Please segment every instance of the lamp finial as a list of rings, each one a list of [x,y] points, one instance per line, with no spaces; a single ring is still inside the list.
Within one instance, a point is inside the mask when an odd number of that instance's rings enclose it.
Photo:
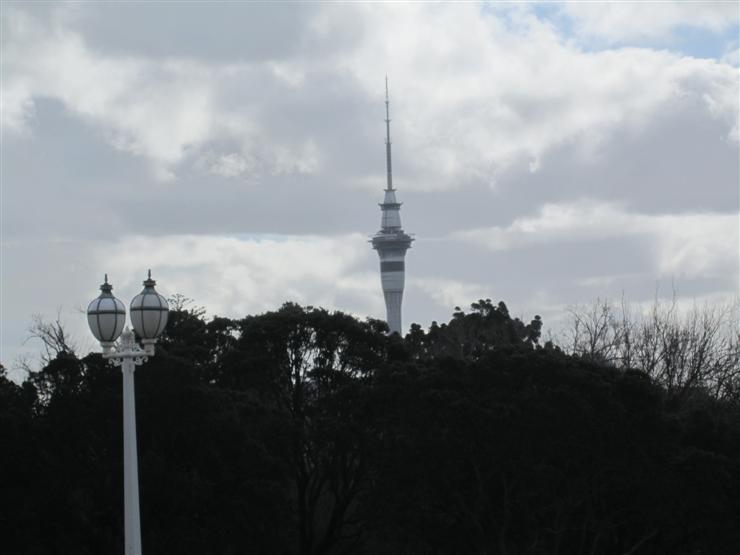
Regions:
[[[106,272],[104,275],[104,283],[100,285],[100,289],[102,293],[102,295],[111,295],[112,287],[112,286],[108,281],[108,275]]]

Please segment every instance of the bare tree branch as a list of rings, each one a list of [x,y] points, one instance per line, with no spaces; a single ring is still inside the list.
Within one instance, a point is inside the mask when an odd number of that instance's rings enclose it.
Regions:
[[[740,333],[738,324],[739,302],[721,305],[694,305],[690,310],[681,311],[675,296],[667,302],[657,299],[645,313],[636,312],[623,298],[618,306],[607,300],[598,299],[590,305],[575,306],[570,309],[571,323],[566,340],[573,354],[602,364],[625,369],[630,368],[641,369],[672,393],[682,396],[694,388],[703,388],[719,399],[740,396]]]
[[[74,343],[70,338],[61,319],[61,308],[58,308],[56,318],[52,321],[45,320],[41,314],[34,314],[32,317],[32,323],[28,330],[29,334],[24,343],[30,340],[37,340],[41,342],[42,352],[40,356],[42,365],[45,365],[62,353],[74,355],[76,350]],[[24,369],[29,370],[24,365]],[[26,359],[25,364],[29,362]]]

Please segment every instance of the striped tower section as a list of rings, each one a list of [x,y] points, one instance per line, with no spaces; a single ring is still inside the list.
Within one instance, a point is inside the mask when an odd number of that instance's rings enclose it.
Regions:
[[[381,282],[386,305],[387,321],[390,333],[397,333],[402,334],[402,302],[405,279],[405,255],[414,239],[403,231],[401,223],[400,212],[401,203],[397,201],[392,182],[391,149],[388,90],[386,77],[386,142],[387,186],[384,192],[384,201],[380,205],[382,214],[381,221],[381,229],[371,240],[373,248],[378,251],[380,263]]]

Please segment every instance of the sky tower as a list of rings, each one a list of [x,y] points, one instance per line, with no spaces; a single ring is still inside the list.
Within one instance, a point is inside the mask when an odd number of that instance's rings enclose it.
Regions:
[[[382,213],[381,222],[381,229],[371,240],[373,248],[378,251],[380,262],[381,281],[386,305],[387,319],[390,333],[402,333],[401,309],[405,278],[405,252],[410,248],[413,238],[404,232],[401,225],[400,212],[401,203],[397,201],[392,181],[391,146],[388,89],[388,81],[386,76],[386,143],[387,185],[384,194],[384,201],[380,205]]]

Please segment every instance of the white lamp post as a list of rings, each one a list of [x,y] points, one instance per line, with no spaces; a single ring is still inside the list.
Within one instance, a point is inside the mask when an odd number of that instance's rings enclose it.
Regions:
[[[103,349],[103,356],[116,366],[122,366],[123,379],[124,481],[125,555],[142,555],[141,546],[135,406],[134,373],[136,366],[145,363],[148,357],[154,355],[154,344],[166,325],[168,316],[168,305],[166,300],[153,289],[156,284],[149,271],[147,280],[143,282],[144,290],[132,300],[130,308],[132,326],[141,339],[143,349],[135,343],[134,333],[125,327],[125,309],[123,303],[111,295],[112,286],[108,283],[106,274],[104,284],[100,285],[101,294],[89,304],[87,312],[89,326],[93,334],[100,342]],[[119,345],[114,344],[120,335]]]

